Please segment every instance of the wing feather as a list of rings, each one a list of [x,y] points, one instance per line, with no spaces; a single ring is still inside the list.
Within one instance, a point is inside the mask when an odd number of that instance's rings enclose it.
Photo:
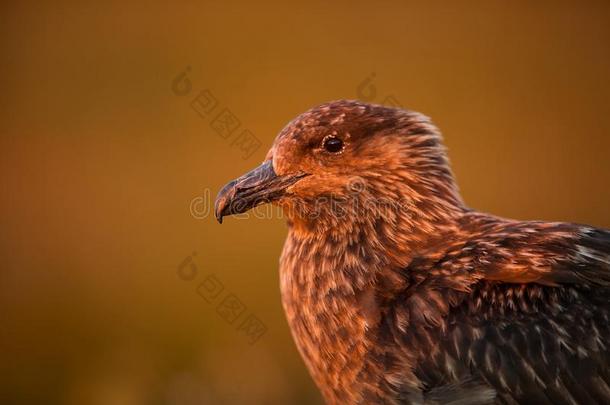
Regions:
[[[392,303],[394,319],[404,320],[392,332],[396,342],[419,353],[414,371],[424,387],[429,403],[441,403],[438,398],[462,400],[467,393],[484,392],[488,402],[507,403],[610,403],[610,352],[608,348],[610,337],[610,231],[566,224],[524,223],[506,223],[501,226],[490,226],[456,251],[449,252],[440,259],[428,260],[419,257],[415,267],[406,268],[405,274],[419,282],[413,284]]]

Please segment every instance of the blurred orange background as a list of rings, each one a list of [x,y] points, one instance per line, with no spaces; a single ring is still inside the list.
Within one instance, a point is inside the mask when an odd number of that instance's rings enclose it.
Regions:
[[[316,2],[256,4],[244,1],[171,3],[109,2],[87,5],[76,2],[2,2],[0,22],[2,92],[0,98],[0,253],[3,260],[0,272],[0,401],[4,404],[313,404],[322,402],[294,346],[280,305],[277,264],[286,230],[282,218],[229,219],[220,227],[211,215],[192,215],[190,205],[211,191],[211,200],[224,183],[260,163],[277,132],[293,117],[318,103],[341,98],[367,98],[375,103],[391,99],[432,117],[442,130],[465,201],[473,208],[519,219],[564,220],[610,228],[610,77],[610,1],[499,2]],[[222,296],[233,294],[266,326],[266,333],[252,345],[247,335],[218,315],[216,303],[208,303],[197,292],[197,286],[212,274],[225,286]],[[216,133],[211,123],[214,114],[204,118],[191,108],[190,102],[205,88],[219,101],[215,114],[225,107],[263,144],[247,159],[235,144]],[[178,265],[189,259],[195,280],[179,278]],[[188,68],[188,85],[177,92],[171,83]]]

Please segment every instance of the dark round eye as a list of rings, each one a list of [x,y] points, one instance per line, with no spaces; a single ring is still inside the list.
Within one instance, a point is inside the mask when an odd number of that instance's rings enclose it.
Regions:
[[[337,153],[343,150],[344,144],[342,140],[336,137],[330,136],[332,137],[327,137],[323,142],[323,147],[324,147],[326,151],[333,153]]]

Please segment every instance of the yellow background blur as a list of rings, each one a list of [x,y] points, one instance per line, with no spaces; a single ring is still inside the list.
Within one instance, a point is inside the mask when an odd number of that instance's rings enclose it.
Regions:
[[[321,403],[293,344],[281,307],[278,288],[277,262],[286,231],[282,219],[229,219],[220,227],[211,216],[195,219],[188,208],[193,200],[212,189],[211,199],[224,183],[260,163],[277,132],[297,114],[323,101],[362,96],[360,85],[374,74],[365,94],[378,103],[391,96],[407,107],[429,115],[442,128],[465,200],[473,208],[515,218],[573,221],[610,228],[610,2],[604,1],[324,2],[277,3],[235,2],[147,3],[117,1],[104,4],[2,2],[0,21],[0,112],[0,403],[5,404],[294,404]],[[227,107],[263,144],[248,160],[189,106],[192,99],[206,88],[219,100],[218,110]],[[212,273],[218,280],[267,326],[267,332],[254,345],[196,292],[197,285]],[[189,66],[190,93],[181,97],[172,90],[172,80]],[[178,278],[177,266],[190,257],[197,270],[195,281]]]

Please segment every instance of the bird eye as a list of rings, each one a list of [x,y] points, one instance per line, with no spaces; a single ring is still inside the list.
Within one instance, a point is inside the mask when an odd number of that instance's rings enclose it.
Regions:
[[[324,149],[329,152],[333,153],[337,153],[342,151],[344,146],[344,144],[342,140],[338,138],[333,136],[329,136],[324,139],[323,144]]]

